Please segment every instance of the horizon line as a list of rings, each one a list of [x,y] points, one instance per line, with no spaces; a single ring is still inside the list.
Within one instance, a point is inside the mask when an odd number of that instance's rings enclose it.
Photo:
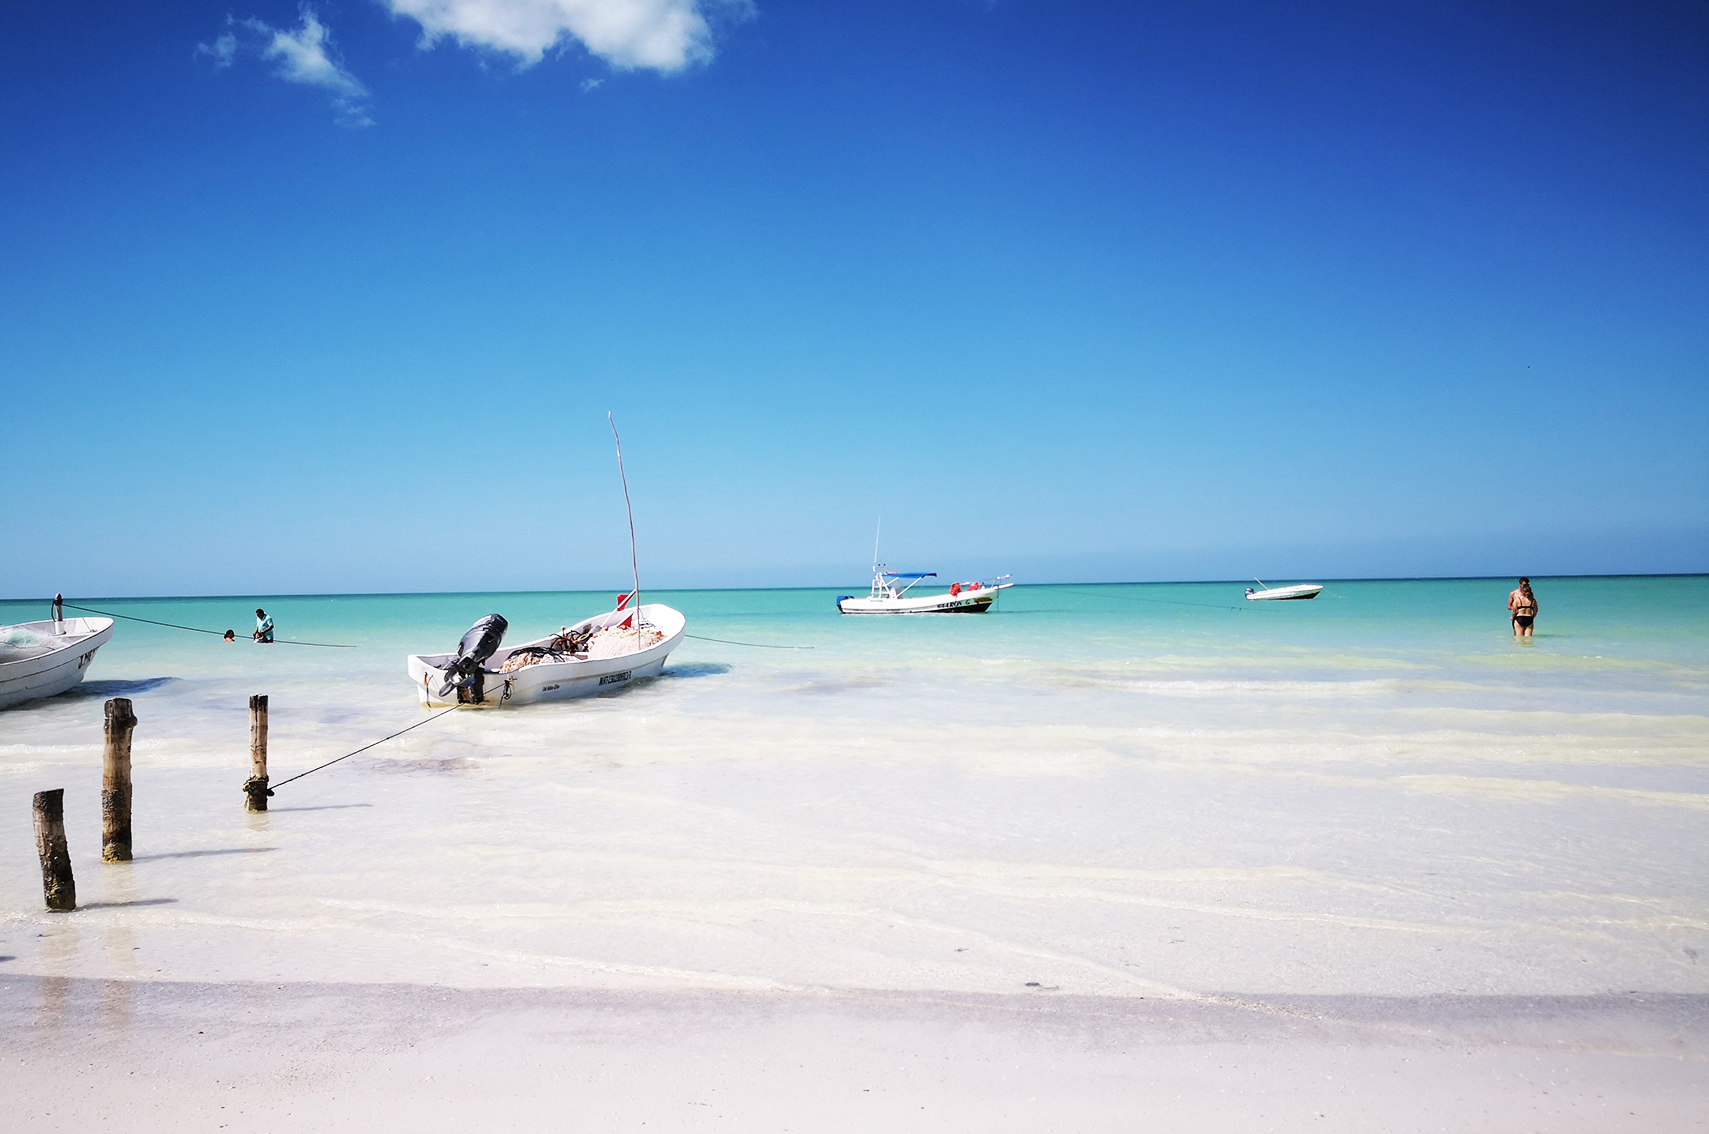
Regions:
[[[126,595],[86,596],[87,601],[197,601],[231,599],[294,599],[360,597],[409,597],[469,595],[593,594],[612,588],[583,588],[551,589],[418,591],[262,592],[191,595]],[[1514,574],[1415,576],[1327,577],[1324,583],[1457,581],[1484,581],[1525,578],[1541,580],[1688,578],[1709,576],[1709,572],[1632,572],[1518,576]],[[1047,582],[1014,584],[1018,586],[1048,587],[1065,586],[1134,586],[1243,585],[1258,578],[1244,579],[1136,580],[1108,580],[1092,582]],[[684,593],[834,590],[847,584],[776,587],[670,587],[642,588],[669,593]],[[53,595],[4,598],[0,602],[53,602]]]

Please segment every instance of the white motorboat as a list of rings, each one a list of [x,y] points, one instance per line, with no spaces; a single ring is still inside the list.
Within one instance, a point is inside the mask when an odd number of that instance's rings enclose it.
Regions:
[[[82,680],[96,653],[113,635],[114,619],[101,617],[78,617],[30,622],[0,628],[0,709],[25,702],[57,695],[74,687]]]
[[[624,689],[636,680],[658,676],[670,654],[686,635],[686,619],[680,612],[662,604],[642,604],[633,517],[615,418],[608,413],[628,516],[634,590],[618,597],[615,610],[591,617],[550,636],[509,648],[500,648],[509,623],[497,613],[482,618],[464,634],[455,653],[408,656],[405,667],[423,706],[502,705],[564,700]]]
[[[984,613],[992,608],[1001,590],[1014,586],[1006,575],[987,582],[953,583],[947,593],[915,595],[908,593],[924,579],[936,577],[936,573],[899,573],[886,571],[881,563],[874,566],[874,576],[869,597],[839,596],[836,604],[842,614]]]
[[[563,700],[619,690],[640,679],[657,676],[687,630],[683,614],[663,604],[647,604],[593,616],[557,634],[505,649],[500,645],[508,624],[499,615],[488,615],[467,632],[455,653],[409,656],[405,665],[423,706],[482,704],[496,706]]]
[[[1262,589],[1246,588],[1245,598],[1250,601],[1283,600],[1305,600],[1314,599],[1323,589],[1323,585],[1313,584],[1303,584],[1281,587],[1270,587],[1261,580],[1254,578]]]

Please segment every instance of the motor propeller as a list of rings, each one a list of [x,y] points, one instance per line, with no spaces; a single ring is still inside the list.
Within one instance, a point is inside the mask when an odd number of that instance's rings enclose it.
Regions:
[[[507,620],[495,613],[478,620],[463,636],[459,643],[455,661],[443,670],[446,678],[437,695],[443,699],[454,689],[469,688],[469,701],[478,704],[484,700],[484,674],[483,665],[498,649],[508,628]]]

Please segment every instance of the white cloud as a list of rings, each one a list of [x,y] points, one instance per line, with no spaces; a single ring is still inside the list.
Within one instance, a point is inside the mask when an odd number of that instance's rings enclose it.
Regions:
[[[228,26],[252,33],[240,41],[237,34],[229,31],[210,44],[199,44],[196,52],[214,57],[216,67],[229,67],[240,51],[249,51],[278,64],[275,74],[286,81],[320,88],[331,92],[340,123],[349,126],[373,125],[367,109],[368,93],[366,87],[331,55],[331,30],[321,23],[313,9],[305,5],[300,12],[300,25],[293,29],[278,29],[257,18],[239,22],[228,18]]]
[[[318,20],[312,9],[304,8],[301,26],[293,31],[274,29],[259,20],[248,21],[249,26],[271,35],[271,41],[263,51],[264,57],[281,61],[278,75],[288,81],[322,87],[350,97],[363,98],[368,92],[355,77],[328,56],[329,31]]]
[[[381,0],[397,15],[409,17],[422,26],[425,44],[450,35],[463,45],[514,54],[525,67],[538,62],[544,54],[566,40],[579,41],[590,53],[621,69],[645,68],[673,72],[712,57],[711,32],[702,10],[704,3],[721,4],[724,0]],[[745,0],[725,5],[740,13],[749,10]]]
[[[221,68],[229,67],[233,62],[238,46],[236,35],[228,33],[219,37],[211,44],[198,44],[197,50],[198,54],[207,54],[214,58],[216,67]]]

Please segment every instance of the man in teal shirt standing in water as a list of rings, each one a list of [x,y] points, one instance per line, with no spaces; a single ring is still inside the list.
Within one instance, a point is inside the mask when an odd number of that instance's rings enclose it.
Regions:
[[[254,640],[259,643],[273,643],[274,625],[272,620],[263,609],[258,608],[255,613],[257,622],[255,631],[253,635]]]

